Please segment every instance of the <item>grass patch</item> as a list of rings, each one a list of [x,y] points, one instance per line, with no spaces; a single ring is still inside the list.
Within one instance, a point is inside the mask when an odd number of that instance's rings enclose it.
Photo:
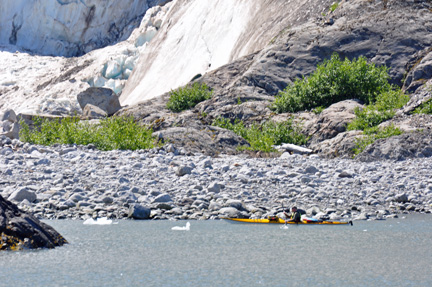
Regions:
[[[291,112],[295,112],[309,110],[319,107],[327,107],[334,103],[344,100],[355,98],[359,99],[367,104],[373,103],[379,94],[390,91],[393,89],[389,82],[388,68],[384,66],[376,67],[374,63],[368,64],[366,58],[360,57],[351,61],[349,59],[341,60],[338,54],[334,53],[331,58],[318,65],[316,71],[309,76],[301,79],[297,79],[293,84],[288,86],[276,96],[275,100],[272,105],[272,109],[278,113]]]
[[[273,145],[279,145],[283,143],[290,143],[300,145],[307,143],[307,137],[300,133],[300,127],[294,123],[293,119],[289,119],[288,121],[277,123],[270,121],[260,124],[255,123],[246,128],[243,122],[237,119],[232,123],[229,119],[223,118],[218,118],[213,121],[212,125],[230,130],[242,137],[250,144],[250,147],[242,147],[239,149],[247,149],[257,151],[270,152],[274,151]]]
[[[20,141],[27,142],[33,144],[45,145],[64,144],[71,144],[84,145],[93,144],[99,149],[105,151],[118,149],[123,150],[151,149],[157,145],[155,139],[152,138],[152,129],[140,125],[134,121],[133,117],[113,117],[102,119],[98,125],[92,125],[87,122],[81,122],[78,117],[72,117],[55,120],[36,118],[34,122],[36,128],[31,130],[25,122],[21,120]]]
[[[335,2],[330,6],[329,11],[331,13],[335,11],[339,6],[339,2],[337,1]]]
[[[205,100],[210,99],[212,94],[212,90],[204,83],[195,83],[191,86],[187,86],[179,88],[170,92],[170,97],[167,103],[166,107],[170,110],[174,112],[179,112],[195,107],[199,103]]]
[[[409,96],[405,95],[402,91],[398,90],[392,90],[390,91],[384,92],[378,95],[375,103],[368,105],[362,109],[356,108],[355,111],[356,118],[347,126],[347,130],[361,130],[365,131],[366,129],[374,127],[385,121],[390,119],[394,117],[396,110],[403,107],[409,100]]]
[[[429,100],[423,103],[418,107],[415,109],[413,113],[418,114],[432,114],[432,99]]]
[[[403,132],[399,129],[391,125],[385,128],[379,128],[378,125],[394,117],[396,109],[402,108],[409,100],[409,96],[405,95],[401,90],[392,90],[390,91],[384,92],[378,95],[376,102],[373,104],[368,105],[362,109],[356,108],[355,112],[356,118],[347,126],[347,130],[362,130],[365,137],[356,140],[356,146],[354,150],[354,154],[357,155],[363,151],[369,145],[375,142],[376,140],[402,134]]]
[[[359,138],[356,141],[356,146],[354,149],[354,154],[357,155],[364,151],[366,147],[375,142],[376,140],[393,136],[400,135],[403,133],[399,128],[394,127],[394,125],[390,125],[384,128],[374,127],[364,130],[364,133],[365,137]]]

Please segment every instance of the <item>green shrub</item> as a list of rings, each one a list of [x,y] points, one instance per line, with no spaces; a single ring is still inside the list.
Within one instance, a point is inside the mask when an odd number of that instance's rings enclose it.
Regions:
[[[198,103],[211,98],[212,92],[206,84],[195,83],[191,86],[187,86],[179,88],[170,92],[170,97],[166,106],[170,110],[174,112],[180,112],[194,107]]]
[[[338,8],[339,4],[339,2],[338,1],[334,2],[331,6],[330,5],[329,12],[333,12]]]
[[[414,113],[419,114],[432,114],[432,99],[430,99],[422,104],[417,108],[414,111]]]
[[[113,117],[102,119],[98,125],[91,125],[87,122],[82,122],[76,117],[59,120],[51,120],[38,118],[34,121],[36,129],[30,130],[29,126],[22,121],[20,123],[21,127],[20,136],[21,141],[36,144],[44,145],[63,144],[74,144],[83,145],[94,144],[99,150],[113,150],[115,149],[126,150],[147,149],[155,147],[155,141],[152,137],[152,129],[142,126],[135,122],[132,117]]]
[[[379,127],[375,127],[369,128],[364,130],[365,137],[359,138],[356,141],[356,148],[354,148],[354,154],[357,155],[363,151],[364,151],[367,146],[375,142],[376,140],[393,136],[400,135],[403,133],[400,129],[396,128],[393,124],[381,129]]]
[[[402,108],[409,100],[409,96],[405,95],[399,90],[391,90],[382,93],[378,95],[375,103],[368,105],[362,109],[356,108],[355,112],[356,118],[348,125],[347,130],[363,130],[374,127],[385,121],[394,117],[396,109]]]
[[[331,58],[318,65],[316,71],[306,78],[296,80],[293,84],[288,86],[276,96],[275,100],[272,107],[277,113],[290,112],[294,112],[313,109],[320,106],[327,107],[334,103],[348,99],[356,98],[366,103],[373,103],[380,93],[392,90],[391,86],[388,82],[389,77],[388,70],[385,66],[377,67],[373,63],[368,64],[366,58],[360,57],[356,60],[351,61],[347,59],[342,61],[337,54],[333,54]]]
[[[218,118],[213,121],[212,125],[221,127],[232,131],[246,140],[250,144],[250,148],[243,147],[243,149],[248,149],[267,152],[274,151],[272,145],[279,145],[283,143],[291,143],[301,145],[307,142],[306,136],[300,133],[300,129],[293,121],[293,119],[279,123],[269,121],[262,124],[253,124],[248,127],[245,126],[243,122],[237,119],[233,124],[229,119],[222,118]]]

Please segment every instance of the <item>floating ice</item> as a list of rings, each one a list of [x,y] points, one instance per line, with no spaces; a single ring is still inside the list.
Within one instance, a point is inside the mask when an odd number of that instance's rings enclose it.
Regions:
[[[190,223],[188,222],[187,221],[186,226],[178,226],[172,227],[172,230],[180,230],[189,231],[190,229]]]
[[[101,217],[103,218],[98,218],[95,220],[92,218],[90,218],[84,221],[83,224],[88,225],[108,225],[112,224],[112,220],[110,220],[106,217]]]

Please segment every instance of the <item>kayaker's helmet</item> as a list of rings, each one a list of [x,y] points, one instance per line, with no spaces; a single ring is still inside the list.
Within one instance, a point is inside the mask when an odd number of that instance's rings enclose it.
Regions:
[[[297,209],[296,205],[295,207],[294,205],[291,209],[292,211],[296,211]]]

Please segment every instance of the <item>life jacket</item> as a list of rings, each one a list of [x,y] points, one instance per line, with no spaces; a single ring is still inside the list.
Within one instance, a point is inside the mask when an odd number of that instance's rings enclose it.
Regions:
[[[295,219],[295,218],[298,213],[298,222],[302,221],[301,220],[301,215],[299,211],[295,211],[297,212],[292,212],[290,217],[291,219]]]

